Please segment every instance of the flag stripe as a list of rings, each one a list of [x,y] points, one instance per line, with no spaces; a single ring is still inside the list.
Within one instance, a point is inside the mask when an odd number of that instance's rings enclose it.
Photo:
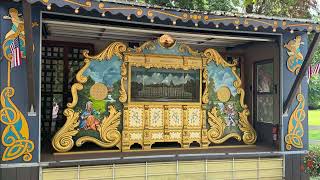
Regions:
[[[20,42],[19,37],[20,36],[16,37],[10,45],[10,49],[12,57],[11,62],[11,68],[19,66],[22,64],[22,55],[20,49]]]

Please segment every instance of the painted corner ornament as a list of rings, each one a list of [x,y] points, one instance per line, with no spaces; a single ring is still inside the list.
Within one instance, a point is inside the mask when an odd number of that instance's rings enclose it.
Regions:
[[[300,49],[300,45],[304,44],[301,41],[301,36],[298,36],[294,39],[289,41],[288,44],[285,44],[284,47],[288,49],[287,54],[288,52],[289,57],[287,61],[287,67],[289,71],[293,73],[298,74],[299,71],[303,62],[303,56]]]
[[[302,138],[304,134],[304,128],[302,122],[305,119],[306,115],[304,108],[305,106],[305,99],[303,94],[301,90],[301,86],[300,84],[300,89],[297,95],[296,96],[297,104],[289,119],[287,134],[285,137],[286,149],[291,151],[292,147],[299,148],[299,149],[303,148],[303,142]],[[297,75],[301,67],[304,58],[300,50],[300,45],[304,43],[302,42],[301,41],[301,36],[297,36],[295,39],[288,41],[290,42],[283,47],[287,48],[289,50],[288,53],[289,57],[287,61],[287,66],[289,71]]]
[[[24,27],[23,20],[20,19],[18,11],[14,8],[9,8],[9,16],[6,16],[3,18],[12,20],[12,26],[9,32],[5,36],[2,46],[4,56],[7,61],[8,67],[8,74],[7,87],[4,88],[1,93],[1,101],[0,118],[0,122],[6,126],[3,131],[1,137],[1,142],[5,149],[2,155],[2,161],[9,161],[17,159],[22,156],[23,161],[27,162],[32,160],[32,153],[34,149],[34,145],[33,141],[29,139],[29,130],[28,123],[22,112],[18,108],[11,99],[14,96],[15,90],[10,84],[11,68],[11,61],[12,55],[10,49],[10,45],[14,40],[15,38],[19,37],[20,41],[20,50],[24,59],[25,55],[25,42]]]

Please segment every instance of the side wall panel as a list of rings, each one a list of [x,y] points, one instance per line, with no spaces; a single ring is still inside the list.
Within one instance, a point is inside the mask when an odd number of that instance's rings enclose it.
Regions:
[[[307,115],[308,109],[308,105],[307,101],[308,95],[308,88],[307,77],[305,76],[297,93],[293,102],[290,106],[289,111],[283,115],[284,130],[285,142],[284,142],[286,150],[308,150],[308,119]],[[302,64],[301,56],[305,57],[308,49],[308,41],[306,33],[300,34],[294,34],[286,33],[283,37],[283,60],[282,64],[283,68],[283,82],[282,86],[283,90],[283,97],[282,102],[284,103],[288,97],[290,91],[297,76],[295,71],[290,71],[287,64],[295,70]],[[295,42],[299,48],[293,47]],[[301,42],[299,45],[299,36],[301,38]]]
[[[33,81],[35,81],[35,106],[36,116],[28,116],[28,91],[27,70],[26,61],[30,61],[23,58],[22,61],[22,65],[13,68],[9,68],[11,72],[10,87],[14,88],[14,95],[10,98],[1,99],[2,106],[1,104],[0,108],[4,112],[8,112],[8,116],[2,116],[2,121],[0,124],[0,134],[8,141],[1,140],[0,145],[0,159],[1,164],[24,163],[35,163],[39,162],[39,103],[39,79],[40,39],[40,12],[38,8],[33,7],[32,12],[32,22],[38,24],[33,28],[34,50],[34,76]],[[19,23],[13,24],[14,20],[18,20],[15,15],[17,11],[19,15],[19,22],[23,21],[22,3],[2,2],[0,8],[1,24],[0,28],[1,36],[1,43],[2,45],[1,52],[9,47],[14,38],[19,33],[20,47],[23,55],[24,53],[24,46],[22,42],[24,38],[24,34],[21,30],[20,34],[18,28],[19,27],[23,28],[23,24]],[[1,54],[0,69],[0,81],[1,79],[0,91],[3,92],[8,86],[8,61],[5,55],[10,54],[10,48],[5,51],[6,52]],[[12,112],[4,107],[15,107],[15,111],[17,114],[17,121],[14,125],[14,130],[5,123],[7,121],[9,116],[12,120],[13,114]],[[20,142],[25,148],[13,148]],[[13,154],[8,152],[18,152],[20,153]],[[9,99],[13,102],[9,103]],[[12,132],[18,132],[15,134]]]

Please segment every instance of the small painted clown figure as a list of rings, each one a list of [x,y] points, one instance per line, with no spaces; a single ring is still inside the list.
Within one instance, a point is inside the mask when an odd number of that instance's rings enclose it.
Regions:
[[[224,110],[226,115],[227,115],[226,121],[226,125],[229,127],[232,126],[236,126],[235,118],[236,114],[234,107],[231,103],[229,103],[226,105],[225,106]]]

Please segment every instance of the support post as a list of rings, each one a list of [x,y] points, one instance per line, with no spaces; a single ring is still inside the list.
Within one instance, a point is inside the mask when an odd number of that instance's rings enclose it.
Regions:
[[[27,84],[28,84],[27,88],[28,94],[28,115],[30,116],[34,116],[36,115],[35,108],[35,85],[34,80],[33,61],[33,46],[32,27],[31,8],[31,4],[26,1],[28,0],[24,0],[22,1],[23,5],[24,25],[26,44],[25,43],[26,51],[26,55],[27,75]]]
[[[315,33],[314,37],[308,49],[308,51],[306,55],[302,65],[298,74],[291,89],[287,98],[284,104],[283,113],[286,113],[288,110],[293,101],[298,89],[299,85],[300,85],[305,74],[306,73],[309,66],[311,64],[312,58],[320,39],[320,35],[319,33]]]

